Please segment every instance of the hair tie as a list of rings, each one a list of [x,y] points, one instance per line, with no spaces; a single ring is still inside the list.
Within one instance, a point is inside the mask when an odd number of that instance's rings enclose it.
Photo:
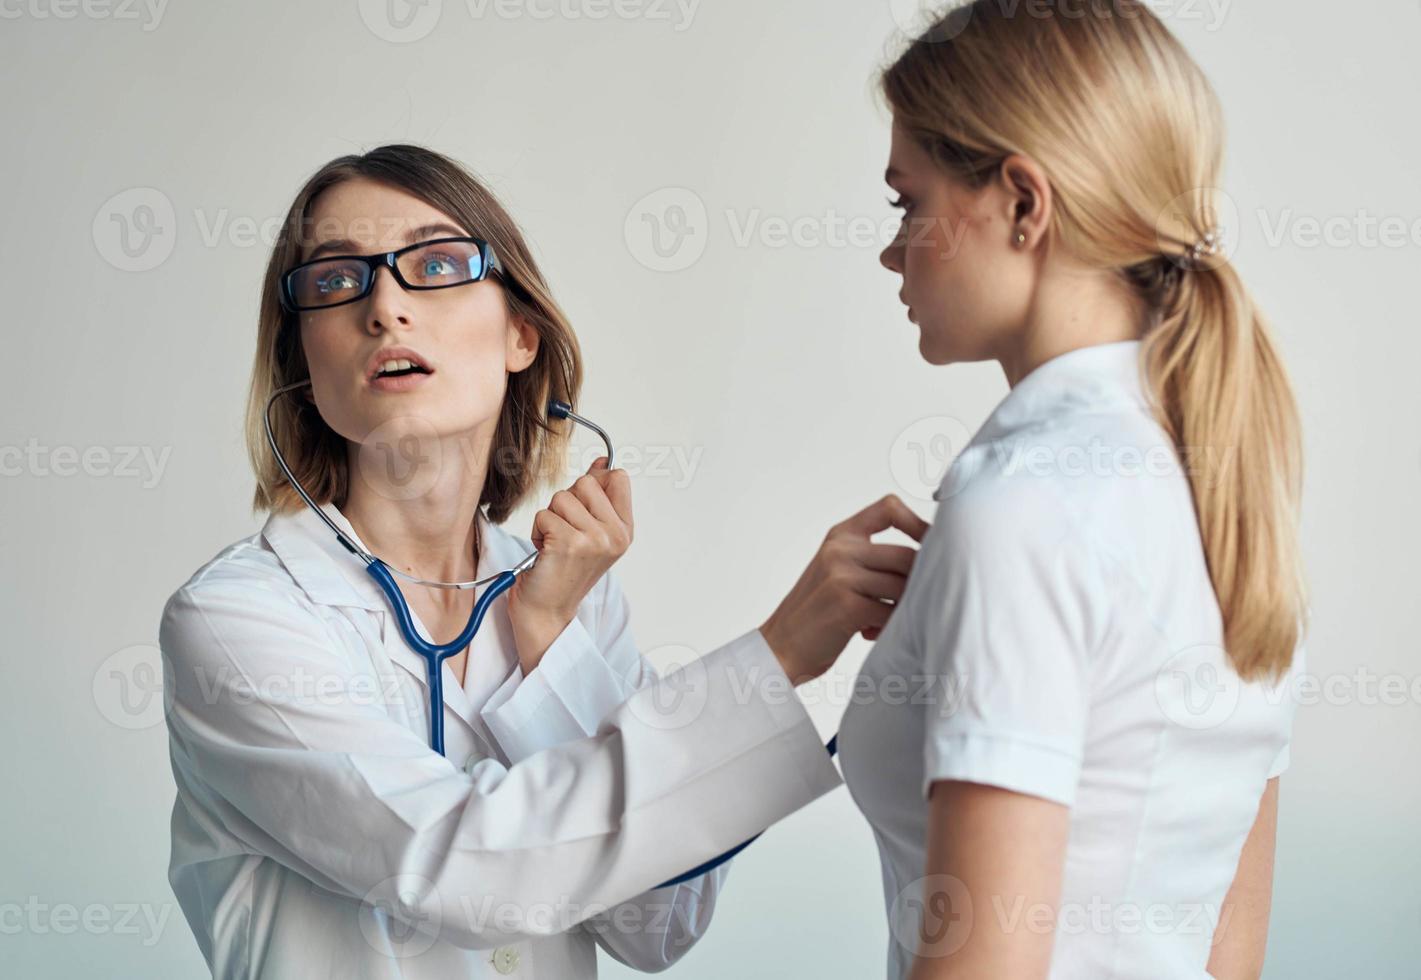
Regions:
[[[1199,240],[1194,243],[1184,261],[1184,267],[1193,270],[1206,267],[1204,260],[1219,254],[1222,243],[1222,229],[1216,227],[1207,231]]]

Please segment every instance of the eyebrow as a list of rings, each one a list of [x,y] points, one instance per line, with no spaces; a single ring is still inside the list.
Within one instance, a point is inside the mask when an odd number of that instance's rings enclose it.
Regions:
[[[442,236],[467,237],[466,232],[446,222],[434,222],[410,229],[406,233],[404,241],[408,244],[429,238]],[[320,243],[313,248],[304,261],[311,261],[325,254],[338,254],[342,255],[361,254],[362,246],[348,239],[332,239]]]

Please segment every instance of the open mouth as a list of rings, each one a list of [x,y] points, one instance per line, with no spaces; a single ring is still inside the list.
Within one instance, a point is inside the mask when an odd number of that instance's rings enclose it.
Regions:
[[[389,378],[402,377],[413,374],[431,374],[430,370],[407,359],[398,359],[385,362],[375,373],[374,378]]]

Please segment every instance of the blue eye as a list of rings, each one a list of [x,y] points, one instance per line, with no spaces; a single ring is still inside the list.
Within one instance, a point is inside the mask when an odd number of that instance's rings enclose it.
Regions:
[[[422,274],[427,277],[434,277],[442,275],[452,275],[458,272],[457,265],[447,257],[439,255],[425,255]]]
[[[358,277],[345,269],[336,269],[320,277],[317,281],[317,287],[322,293],[327,294],[342,290],[355,289],[359,287],[359,281]]]

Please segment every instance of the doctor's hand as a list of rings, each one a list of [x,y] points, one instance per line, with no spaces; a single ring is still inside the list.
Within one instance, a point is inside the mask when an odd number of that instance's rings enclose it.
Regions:
[[[630,546],[633,534],[630,480],[624,469],[606,470],[606,457],[601,457],[569,488],[554,494],[548,507],[536,513],[531,538],[540,555],[532,567],[520,575],[508,593],[508,609],[520,662],[525,676],[533,670],[549,648],[574,617],[583,598]]]
[[[893,526],[920,542],[930,526],[895,495],[888,495],[831,529],[804,573],[759,631],[796,686],[827,671],[856,632],[871,640],[876,639],[903,593],[917,551],[915,547],[872,542],[870,536]]]

